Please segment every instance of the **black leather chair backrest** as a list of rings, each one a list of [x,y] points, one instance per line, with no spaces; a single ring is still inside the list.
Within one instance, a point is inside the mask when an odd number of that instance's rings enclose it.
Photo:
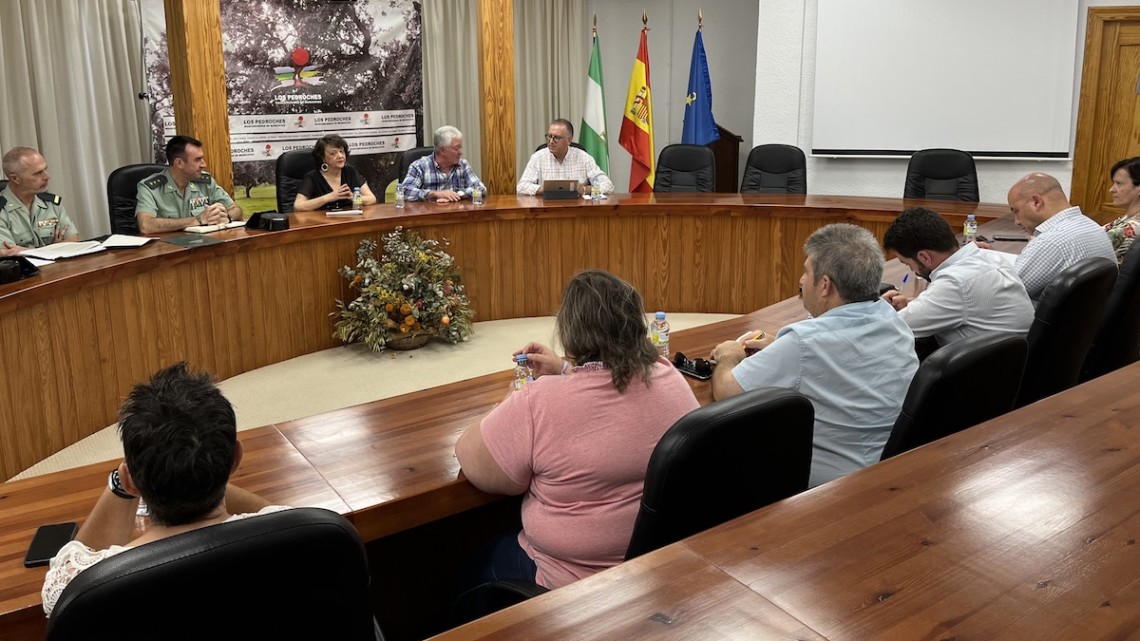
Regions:
[[[108,209],[111,233],[135,235],[140,234],[135,213],[138,183],[149,176],[163,171],[167,166],[158,164],[133,164],[118,168],[111,172],[107,180]]]
[[[1037,305],[1035,317],[1028,334],[1028,356],[1026,369],[1016,408],[1065,390],[1077,383],[1079,374],[1102,317],[1105,306],[1117,276],[1117,263],[1113,260],[1093,257],[1076,263],[1062,270],[1044,291]]]
[[[994,418],[1010,411],[1016,401],[1027,359],[1027,341],[1023,335],[1011,333],[985,333],[956,341],[938,349],[923,361],[909,387],[900,412],[881,456],[883,460]]]
[[[9,181],[5,179],[4,180],[0,180],[0,191],[7,187]]]
[[[278,156],[276,163],[276,191],[277,211],[281,213],[291,213],[294,209],[294,202],[304,179],[305,175],[318,168],[310,149],[300,149],[286,152]]]
[[[806,194],[806,160],[804,152],[796,146],[781,144],[764,144],[753,148],[748,157],[740,189],[740,193],[769,193]]]
[[[300,508],[207,527],[134,548],[104,560],[81,572],[64,590],[48,623],[47,641],[110,639],[121,641],[164,639],[172,640],[337,639],[372,641],[377,635],[372,611],[369,568],[362,543],[351,523],[335,513],[317,508]]]
[[[1140,243],[1133,243],[1126,255],[1119,271],[1116,282],[1108,299],[1102,319],[1082,368],[1081,381],[1090,380],[1140,360]]]
[[[580,144],[576,142],[571,142],[569,146],[584,150],[584,147]],[[543,143],[536,147],[535,152],[539,151],[547,147],[547,143]]]
[[[418,147],[404,151],[400,158],[399,165],[399,171],[397,179],[401,184],[406,177],[411,164],[420,158],[434,152],[434,147]]]
[[[665,147],[660,153],[656,169],[654,191],[661,193],[688,193],[695,192],[706,193],[715,191],[715,158],[711,149],[705,146],[682,144],[673,144]]]
[[[626,557],[631,559],[803,491],[807,489],[811,465],[814,412],[811,402],[799,393],[783,388],[761,388],[694,410],[674,424],[663,436],[651,456],[647,470],[643,496]]]
[[[904,192],[904,198],[920,198],[979,202],[979,192],[977,174],[973,157],[968,153],[953,149],[925,149],[912,154],[907,170]]]

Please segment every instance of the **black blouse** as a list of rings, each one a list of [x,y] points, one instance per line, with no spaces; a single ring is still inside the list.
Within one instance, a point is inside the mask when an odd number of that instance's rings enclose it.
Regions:
[[[299,193],[310,199],[316,198],[331,193],[333,189],[319,170],[314,170],[306,174],[299,189]],[[361,188],[365,182],[351,166],[346,165],[341,171],[341,182],[348,185],[350,189]],[[347,209],[352,207],[352,199],[345,199],[332,202],[327,207],[333,209]]]

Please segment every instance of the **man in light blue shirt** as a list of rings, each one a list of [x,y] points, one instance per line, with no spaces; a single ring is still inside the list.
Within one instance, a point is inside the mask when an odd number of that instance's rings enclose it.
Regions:
[[[761,351],[746,357],[745,346],[737,341],[724,341],[711,353],[717,364],[713,379],[713,396],[719,400],[761,387],[773,386],[793,389],[807,396],[815,409],[812,465],[809,486],[817,486],[878,461],[917,367],[913,333],[889,304],[878,297],[884,262],[882,250],[870,232],[850,224],[832,224],[818,230],[809,237],[804,247],[807,257],[800,282],[804,307],[812,318],[786,326],[773,338],[748,343]]]

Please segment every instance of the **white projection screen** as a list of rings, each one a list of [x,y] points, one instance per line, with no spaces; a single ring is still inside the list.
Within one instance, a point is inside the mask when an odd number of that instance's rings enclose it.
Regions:
[[[1073,0],[818,0],[812,154],[818,156],[907,156],[919,149],[945,147],[965,150],[977,157],[1037,158],[1069,159],[1074,84],[1078,3]]]

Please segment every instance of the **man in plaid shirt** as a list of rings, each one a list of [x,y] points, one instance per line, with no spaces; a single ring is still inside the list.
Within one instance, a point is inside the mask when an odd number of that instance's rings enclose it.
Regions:
[[[1043,173],[1031,173],[1019,180],[1010,190],[1007,198],[1016,223],[1032,235],[1031,240],[1015,261],[1015,268],[1035,306],[1046,288],[1062,269],[1091,257],[1099,257],[1116,262],[1110,239],[1100,225],[1083,214],[1080,208],[1070,204],[1059,182],[1053,177]]]
[[[486,194],[486,187],[473,171],[470,165],[463,157],[462,133],[456,127],[444,125],[435,131],[433,137],[434,152],[417,160],[410,166],[407,174],[400,186],[408,200],[417,201],[454,202],[471,197],[472,189],[477,186]]]
[[[549,125],[546,137],[547,146],[534,153],[529,160],[516,189],[518,195],[535,195],[542,194],[544,180],[578,180],[580,193],[590,193],[592,184],[597,184],[604,195],[614,192],[613,183],[600,168],[592,156],[580,148],[570,146],[573,135],[573,125],[566,119],[556,119]]]

